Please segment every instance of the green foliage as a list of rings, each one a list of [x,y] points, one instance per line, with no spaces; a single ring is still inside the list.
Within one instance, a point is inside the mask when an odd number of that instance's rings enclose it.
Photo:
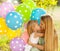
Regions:
[[[9,44],[5,43],[1,43],[0,46],[0,50],[3,51],[10,51],[10,49]]]
[[[48,9],[52,8],[53,9],[57,4],[57,0],[31,0],[34,1],[36,3],[37,7],[42,7],[40,8]],[[25,0],[21,0],[23,3]],[[29,0],[26,0],[27,1]]]
[[[33,0],[35,1],[37,6],[42,8],[46,8],[44,9],[48,8],[53,7],[57,5],[57,1],[55,0]]]
[[[6,35],[0,35],[0,50],[3,51],[10,51],[9,42],[11,40],[8,39]]]
[[[28,0],[21,0],[21,2],[30,1]]]

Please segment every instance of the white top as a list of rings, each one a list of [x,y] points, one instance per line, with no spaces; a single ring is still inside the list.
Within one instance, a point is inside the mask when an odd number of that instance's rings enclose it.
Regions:
[[[34,38],[35,33],[32,33],[30,36],[29,41],[32,43],[37,44],[39,40],[39,38],[40,37]],[[32,46],[28,44],[26,44],[25,49],[24,51],[31,51]]]
[[[30,36],[29,41],[32,43],[37,44],[39,40],[39,37],[35,38],[34,37],[35,33],[32,33]]]

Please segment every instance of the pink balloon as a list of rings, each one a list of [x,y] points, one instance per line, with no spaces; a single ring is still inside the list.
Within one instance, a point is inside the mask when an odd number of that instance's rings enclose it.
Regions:
[[[27,45],[28,38],[29,40],[29,36],[26,30],[22,35],[21,37],[24,41]]]
[[[27,23],[25,23],[24,26],[25,30],[27,26]]]
[[[5,2],[1,4],[0,7],[0,16],[6,18],[6,16],[9,12],[14,11],[14,8],[12,4],[8,2]]]

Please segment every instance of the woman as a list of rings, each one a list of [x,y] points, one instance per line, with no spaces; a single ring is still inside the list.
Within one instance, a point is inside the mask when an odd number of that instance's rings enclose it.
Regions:
[[[30,41],[30,45],[34,45],[33,46],[39,49],[41,49],[40,47],[42,47],[42,50],[43,51],[58,51],[58,38],[53,24],[52,18],[48,15],[44,16],[43,17],[42,15],[41,20],[40,26],[41,30],[39,30],[45,33],[44,38],[45,44],[41,46],[37,45],[38,44],[32,44]],[[32,49],[32,51],[33,51],[33,50]]]

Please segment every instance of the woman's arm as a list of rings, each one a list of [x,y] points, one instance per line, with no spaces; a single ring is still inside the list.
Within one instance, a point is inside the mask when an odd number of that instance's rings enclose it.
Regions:
[[[28,44],[41,50],[44,50],[44,46],[42,45],[34,44],[30,42],[28,42]]]
[[[44,37],[44,33],[37,33],[36,32],[35,37]]]

